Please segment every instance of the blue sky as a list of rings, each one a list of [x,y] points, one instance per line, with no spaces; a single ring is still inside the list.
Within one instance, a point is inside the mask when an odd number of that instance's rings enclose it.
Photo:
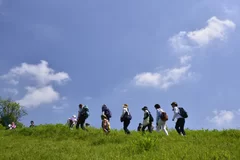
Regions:
[[[25,0],[18,1],[12,0],[0,0],[0,83],[0,95],[5,98],[10,97],[19,102],[27,109],[28,115],[21,120],[25,125],[29,125],[30,120],[34,120],[36,124],[53,123],[65,123],[70,116],[77,113],[79,103],[87,104],[91,110],[88,122],[95,127],[100,127],[101,104],[106,103],[113,113],[113,117],[111,121],[112,128],[121,128],[122,125],[119,120],[123,104],[128,102],[133,118],[129,129],[136,129],[143,116],[142,107],[146,104],[155,115],[154,104],[159,103],[169,116],[168,127],[173,128],[175,123],[171,121],[172,113],[170,103],[175,101],[190,113],[186,123],[187,128],[193,129],[210,128],[208,129],[239,128],[240,110],[238,103],[239,96],[238,91],[240,89],[238,69],[240,31],[238,27],[239,21],[239,8],[240,2],[236,0],[208,0],[160,1],[156,0],[144,1],[135,0],[131,1],[93,0],[92,1],[66,0],[43,0],[39,1]]]

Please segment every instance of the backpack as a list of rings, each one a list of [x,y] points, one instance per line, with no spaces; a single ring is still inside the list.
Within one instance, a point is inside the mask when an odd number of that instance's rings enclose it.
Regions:
[[[153,116],[152,115],[149,110],[149,121],[151,124],[154,120]]]
[[[126,111],[123,117],[121,117],[121,122],[122,122],[126,119],[127,120],[131,120],[132,119],[132,115],[131,114],[129,111],[129,109],[127,109],[127,113]]]
[[[81,112],[81,114],[86,120],[89,116],[89,109],[85,107],[84,107]]]
[[[129,113],[129,109],[128,108],[126,114],[127,112],[126,117],[126,119],[131,120],[132,118],[132,116],[130,112]]]
[[[179,107],[179,115],[183,117],[184,118],[188,118],[188,114],[187,113],[184,109],[185,108]]]
[[[105,110],[105,115],[109,118],[113,117],[112,116],[112,114],[110,110],[108,109]]]
[[[167,121],[168,120],[168,116],[166,112],[162,112],[160,117],[162,121]]]

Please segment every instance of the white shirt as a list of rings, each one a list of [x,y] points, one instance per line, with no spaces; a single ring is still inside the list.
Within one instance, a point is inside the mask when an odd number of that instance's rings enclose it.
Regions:
[[[173,110],[174,111],[173,120],[176,118],[176,119],[183,118],[179,113],[180,111],[178,107],[174,107]]]
[[[129,116],[129,112],[127,107],[126,109],[125,106],[122,111],[122,113],[121,117],[123,117],[126,112],[127,112]]]
[[[158,108],[156,111],[156,122],[158,122],[161,118],[160,117],[162,113],[163,112],[165,111],[161,108]]]
[[[150,124],[149,123],[150,118],[150,114],[148,110],[145,110],[144,113],[144,118],[147,113],[148,115],[149,116],[145,119],[143,119],[143,126]]]

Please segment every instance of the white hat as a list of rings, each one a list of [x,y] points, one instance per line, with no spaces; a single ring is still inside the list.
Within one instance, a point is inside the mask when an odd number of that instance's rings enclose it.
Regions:
[[[76,115],[71,116],[74,118],[76,118]]]

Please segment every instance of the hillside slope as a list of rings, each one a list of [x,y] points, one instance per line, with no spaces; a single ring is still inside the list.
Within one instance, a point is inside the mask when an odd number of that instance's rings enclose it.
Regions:
[[[113,130],[110,135],[104,135],[101,129],[89,128],[88,132],[73,130],[69,130],[66,126],[58,124],[59,125],[43,125],[33,128],[25,128],[14,130],[0,130],[0,151],[1,149],[0,160],[6,160],[11,159],[18,160],[22,159],[49,160],[73,160],[77,159],[98,160],[116,160],[120,159],[143,160],[147,159],[160,160],[177,160],[181,159],[188,160],[209,159],[229,160],[240,159],[240,130],[229,130],[219,131],[215,130],[211,131],[205,130],[187,130],[187,136],[183,137],[178,135],[175,130],[169,132],[170,136],[166,137],[163,132],[158,133],[154,132],[151,134],[147,133],[144,135],[135,131],[130,135],[125,135],[123,131]]]

